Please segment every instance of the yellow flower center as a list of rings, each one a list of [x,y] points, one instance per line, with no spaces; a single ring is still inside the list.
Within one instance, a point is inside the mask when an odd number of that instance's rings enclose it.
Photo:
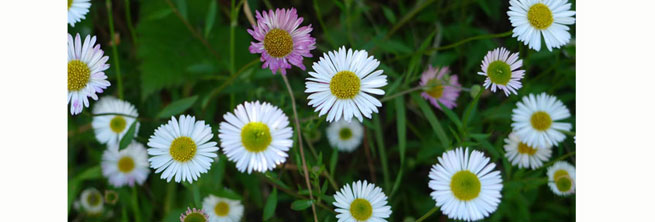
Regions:
[[[118,133],[120,133],[125,129],[126,125],[126,120],[121,116],[116,116],[110,120],[110,128],[113,132]]]
[[[264,47],[268,54],[274,57],[278,58],[283,57],[289,54],[293,49],[293,39],[287,31],[277,28],[275,28],[270,30],[266,35],[264,41]]]
[[[359,93],[360,89],[360,81],[359,77],[354,74],[353,72],[349,71],[341,71],[332,77],[330,84],[330,89],[331,93],[339,99],[351,99],[355,97]]]
[[[102,200],[102,197],[100,193],[96,191],[92,192],[87,197],[87,203],[91,206],[96,206],[100,204]]]
[[[184,218],[184,222],[206,222],[207,220],[203,214],[196,212],[194,212],[189,214],[185,217]]]
[[[229,212],[230,206],[225,202],[220,202],[215,206],[214,210],[216,215],[223,217],[223,216],[227,216]]]
[[[118,167],[119,171],[124,172],[122,173],[127,173],[131,172],[134,168],[135,167],[135,163],[133,159],[132,158],[128,156],[123,156],[118,162]]]
[[[542,131],[549,129],[552,124],[552,120],[549,114],[543,111],[539,111],[534,113],[531,117],[531,124],[533,128],[537,130]]]
[[[541,3],[537,3],[530,7],[529,11],[527,16],[530,23],[534,28],[541,30],[547,29],[553,22],[554,21],[552,13],[550,9],[545,4]]]
[[[260,152],[266,150],[272,141],[272,137],[269,129],[267,125],[261,122],[250,122],[243,127],[241,133],[241,139],[242,143],[246,150],[255,153]]]
[[[72,5],[73,1],[74,0],[68,0],[68,9],[70,9]]]
[[[170,147],[170,154],[175,161],[181,162],[185,162],[190,160],[194,157],[196,153],[197,147],[195,143],[191,138],[184,136],[175,139],[172,143]]]
[[[83,62],[79,60],[71,60],[68,64],[68,91],[77,91],[82,89],[86,86],[89,81],[91,72],[88,66]]]
[[[569,191],[572,187],[572,180],[570,176],[566,170],[559,170],[554,173],[554,179],[556,186],[559,191],[564,192]]]
[[[440,98],[443,95],[444,87],[443,85],[437,85],[433,87],[426,91],[427,94],[436,99]]]
[[[468,201],[476,198],[479,194],[481,190],[481,185],[480,181],[477,176],[470,171],[466,170],[463,170],[458,172],[453,175],[451,181],[450,186],[453,193],[456,198],[462,201]]]
[[[535,154],[537,151],[537,149],[536,149],[521,142],[520,142],[518,146],[518,152],[521,154],[526,154],[531,156]]]
[[[369,201],[365,199],[359,198],[357,198],[351,203],[350,208],[350,212],[353,217],[354,218],[358,221],[365,221],[371,217],[372,215],[372,207]]]
[[[488,68],[487,69],[487,74],[491,82],[497,84],[501,85],[505,85],[509,82],[511,78],[511,74],[512,74],[510,65],[505,62],[497,60],[489,64]]]
[[[350,128],[344,127],[339,132],[339,138],[342,140],[347,140],[351,138],[352,136],[352,130],[351,132]]]

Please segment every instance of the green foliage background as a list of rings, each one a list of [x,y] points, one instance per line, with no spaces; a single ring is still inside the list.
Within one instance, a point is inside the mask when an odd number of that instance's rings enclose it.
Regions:
[[[502,172],[504,184],[502,200],[497,210],[486,221],[569,221],[575,219],[575,196],[561,197],[554,195],[546,185],[545,168],[524,171],[511,166],[504,157],[503,142],[511,130],[511,111],[519,99],[530,93],[546,92],[561,99],[573,114],[567,121],[575,124],[575,26],[571,27],[572,41],[559,50],[534,52],[509,35],[511,28],[507,13],[509,2],[481,0],[441,1],[437,0],[402,1],[334,0],[248,1],[250,10],[295,7],[304,19],[303,25],[311,24],[314,29],[311,34],[317,39],[317,49],[303,63],[308,67],[324,53],[344,45],[356,49],[365,49],[382,63],[380,67],[388,77],[389,83],[384,89],[387,96],[415,87],[422,71],[429,65],[442,66],[449,65],[464,88],[482,84],[484,77],[477,75],[482,58],[488,51],[501,46],[520,53],[526,72],[519,94],[506,97],[501,93],[484,92],[476,96],[462,90],[456,109],[443,112],[430,105],[415,92],[385,100],[379,113],[364,121],[366,133],[364,144],[352,153],[338,153],[330,147],[325,136],[326,122],[308,106],[303,84],[308,73],[295,67],[287,73],[297,102],[305,146],[305,152],[320,221],[336,221],[332,205],[335,188],[363,178],[380,186],[388,196],[393,213],[389,221],[414,221],[432,209],[436,204],[429,196],[428,171],[445,150],[460,146],[466,146],[485,152]],[[164,123],[174,114],[191,114],[211,124],[215,138],[222,115],[244,101],[267,101],[279,107],[292,119],[291,101],[281,77],[261,68],[260,56],[248,53],[248,46],[253,39],[245,30],[252,27],[245,15],[242,0],[192,0],[110,1],[94,0],[85,20],[68,29],[71,34],[96,35],[112,66],[106,72],[112,84],[102,95],[120,96],[118,85],[119,65],[124,99],[135,105],[139,112],[141,127],[135,140],[145,144],[155,128]],[[298,148],[295,141],[284,169],[280,166],[270,173],[240,174],[220,151],[220,159],[194,184],[167,183],[152,172],[144,186],[113,188],[100,173],[101,154],[107,148],[94,140],[89,107],[79,116],[69,116],[68,157],[68,208],[70,221],[177,221],[186,206],[200,208],[202,199],[209,194],[240,199],[246,208],[243,221],[311,221],[313,217],[303,176]],[[104,215],[92,218],[72,208],[82,189],[94,187],[101,191],[113,189],[120,194],[116,205],[106,204]],[[551,161],[563,159],[575,164],[575,144],[571,136],[553,150]],[[438,211],[424,221],[442,221],[447,219]],[[113,20],[116,40],[112,41],[109,23]],[[114,11],[109,18],[108,9]]]

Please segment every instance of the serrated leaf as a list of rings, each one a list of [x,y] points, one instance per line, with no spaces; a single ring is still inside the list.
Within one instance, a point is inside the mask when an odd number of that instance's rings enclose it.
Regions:
[[[294,200],[291,205],[291,209],[298,211],[301,211],[306,209],[311,206],[312,202],[311,200]]]
[[[132,141],[135,135],[135,132],[138,121],[134,121],[130,126],[129,128],[123,137],[124,138],[121,138],[119,145],[119,149],[123,149],[127,147]]]
[[[263,212],[263,220],[267,220],[271,218],[274,215],[277,204],[277,189],[275,188],[273,188],[273,192],[269,195],[266,201]]]
[[[179,114],[183,112],[189,108],[194,104],[198,97],[196,94],[195,96],[189,97],[175,101],[171,103],[163,109],[161,110],[157,116],[157,118],[166,118]]]

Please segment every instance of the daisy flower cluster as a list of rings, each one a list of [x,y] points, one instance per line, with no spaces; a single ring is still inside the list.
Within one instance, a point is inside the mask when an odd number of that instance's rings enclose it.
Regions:
[[[255,11],[256,22],[247,31],[254,40],[248,48],[250,53],[260,55],[261,69],[268,69],[274,74],[280,72],[290,92],[295,126],[290,126],[289,111],[268,102],[246,101],[228,109],[220,119],[202,120],[193,115],[159,116],[155,119],[140,117],[136,106],[125,100],[106,95],[93,104],[91,125],[98,143],[105,146],[100,163],[102,174],[112,187],[139,186],[145,184],[151,170],[164,182],[192,187],[209,181],[201,181],[216,163],[227,164],[243,174],[260,174],[267,179],[275,177],[268,172],[287,167],[291,149],[299,148],[292,163],[302,163],[310,200],[315,216],[314,201],[303,150],[304,127],[300,124],[292,91],[286,76],[294,66],[305,72],[304,58],[313,58],[312,51],[316,49],[316,39],[311,36],[312,24],[305,25],[296,8]],[[519,53],[503,47],[490,49],[480,62],[480,72],[453,74],[449,66],[428,64],[421,75],[400,76],[398,81],[410,80],[415,87],[390,96],[385,94],[403,84],[388,84],[386,66],[366,50],[343,46],[325,52],[313,63],[304,80],[307,105],[313,109],[316,119],[327,122],[325,129],[327,144],[343,155],[355,155],[361,145],[369,152],[366,137],[368,121],[382,111],[383,101],[412,92],[423,109],[432,109],[427,102],[450,117],[457,107],[460,93],[474,90],[461,85],[460,79],[477,79],[488,94],[509,101],[517,101],[511,113],[511,132],[501,132],[504,140],[504,156],[511,165],[522,169],[535,170],[546,169],[547,185],[555,195],[565,196],[574,194],[576,184],[575,167],[564,161],[549,163],[554,148],[565,140],[573,126],[568,120],[571,113],[561,100],[551,94],[525,92],[521,81],[530,74]],[[434,162],[428,174],[429,181],[425,186],[436,207],[449,219],[466,221],[483,220],[495,212],[502,200],[504,180],[494,160],[474,147],[442,147],[445,151],[430,157]],[[549,52],[570,42],[569,25],[575,24],[574,13],[566,0],[511,0],[508,13],[513,30],[513,36],[536,51],[541,49],[542,37]],[[77,115],[90,106],[90,97],[93,101],[111,85],[105,72],[110,66],[95,36],[87,35],[83,40],[79,33],[74,36],[68,34],[68,101],[71,115]],[[393,211],[389,199],[395,192],[361,179],[354,179],[340,188],[332,181],[334,192],[332,204],[338,222],[363,221],[377,222],[391,220]],[[240,199],[213,193],[203,198],[201,209],[189,208],[179,216],[180,221],[238,222],[244,218],[245,206]],[[113,190],[116,199],[104,198],[96,188],[89,188],[82,192],[75,205],[89,215],[103,214],[104,203],[115,204],[119,195]],[[90,0],[68,0],[68,23],[72,26],[84,19],[91,5]],[[141,120],[150,138],[139,137]],[[321,173],[328,174],[322,169],[311,169],[316,177]],[[199,117],[217,118],[202,112]],[[501,90],[505,96],[491,94]],[[147,121],[156,122],[154,126],[146,125]],[[314,153],[317,160],[323,157]],[[384,191],[392,191],[389,197]],[[221,123],[212,126],[215,120]],[[297,134],[294,142],[294,128]]]

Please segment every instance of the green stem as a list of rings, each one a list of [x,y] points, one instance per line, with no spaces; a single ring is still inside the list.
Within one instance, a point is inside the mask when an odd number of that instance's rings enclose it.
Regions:
[[[436,212],[439,208],[435,206],[436,207],[434,207],[429,211],[417,220],[416,221],[416,222],[420,222],[423,221]]]
[[[281,74],[292,102],[292,109],[294,114],[295,126],[295,130],[297,133],[297,137],[301,159],[303,165],[304,175],[308,191],[310,196],[310,200],[312,200],[312,210],[315,222],[319,222],[318,221],[316,210],[315,203],[311,186],[309,178],[309,174],[306,162],[303,148],[302,137],[300,130],[300,125],[297,113],[296,105],[294,96],[290,85],[286,76],[287,75]]]
[[[131,13],[130,0],[125,0],[125,12],[127,25],[130,32],[130,34],[132,38],[133,43],[135,46],[137,41],[136,32],[133,25]]]
[[[140,222],[141,220],[141,213],[138,200],[137,189],[136,191],[136,186],[133,186],[132,189],[132,203],[134,210],[134,218],[136,222]]]
[[[423,53],[428,54],[429,54],[435,51],[438,51],[447,49],[454,48],[465,43],[475,40],[483,39],[498,38],[505,37],[510,35],[514,32],[510,30],[510,31],[504,33],[492,34],[487,34],[470,37],[454,43],[436,48],[432,48],[427,50]]]
[[[385,183],[385,188],[389,193],[389,189],[392,189],[390,181],[389,170],[387,161],[388,161],[384,144],[383,140],[382,129],[378,115],[373,117],[373,122],[375,130],[376,142],[378,143],[377,148],[380,155],[380,161],[382,166],[384,185]]]
[[[112,60],[114,63],[115,70],[117,77],[117,83],[119,98],[122,99],[124,98],[123,93],[122,80],[121,76],[119,58],[117,49],[117,45],[118,43],[115,37],[114,23],[113,16],[112,4],[110,0],[106,0],[106,4],[110,31],[112,46],[112,53],[113,55]]]

